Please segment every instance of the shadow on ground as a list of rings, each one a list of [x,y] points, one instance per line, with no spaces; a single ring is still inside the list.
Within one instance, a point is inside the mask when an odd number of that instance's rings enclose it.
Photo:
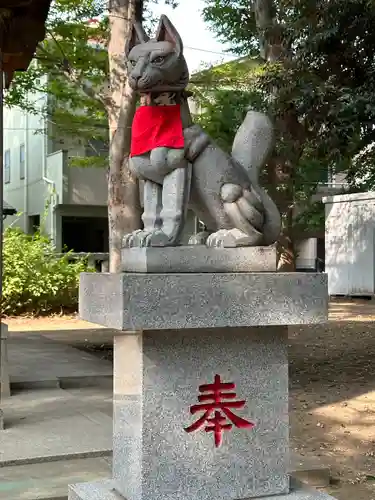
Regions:
[[[295,449],[301,453],[314,453],[326,464],[332,467],[334,477],[338,484],[329,491],[340,500],[352,500],[355,491],[356,500],[375,499],[375,372],[374,368],[375,350],[375,322],[369,320],[369,305],[354,305],[349,308],[341,306],[343,313],[335,306],[333,315],[331,307],[331,321],[326,325],[290,328],[289,348],[290,360],[290,393],[292,442]],[[354,318],[365,308],[364,316],[358,320],[341,320],[341,318]]]

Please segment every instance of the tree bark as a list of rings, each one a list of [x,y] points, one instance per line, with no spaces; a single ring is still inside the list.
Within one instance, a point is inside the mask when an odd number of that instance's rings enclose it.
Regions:
[[[139,191],[138,181],[131,174],[128,167],[131,135],[131,125],[135,108],[135,94],[128,84],[126,63],[124,52],[126,41],[131,35],[133,21],[142,21],[142,1],[136,0],[110,0],[109,7],[110,39],[108,46],[110,93],[106,108],[108,115],[110,147],[109,156],[108,183],[108,203],[110,272],[119,272],[121,264],[121,244],[123,235],[141,227]]]
[[[292,139],[293,147],[292,158],[272,158],[268,165],[268,178],[270,182],[270,193],[277,205],[282,216],[282,229],[278,244],[278,269],[284,271],[294,271],[296,263],[296,248],[293,234],[294,212],[294,202],[295,194],[293,178],[296,161],[300,154],[303,142],[301,126],[293,109],[291,109],[278,119],[276,125],[277,132],[282,136]],[[286,66],[291,63],[289,48],[284,37],[284,28],[277,22],[276,9],[274,0],[254,0],[253,5],[257,27],[259,31],[260,49],[262,58],[271,63],[277,61]],[[282,190],[277,189],[282,183],[286,188]],[[277,94],[278,88],[273,90]]]

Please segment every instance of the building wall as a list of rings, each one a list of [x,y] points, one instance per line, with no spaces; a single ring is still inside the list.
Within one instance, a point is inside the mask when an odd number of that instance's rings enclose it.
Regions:
[[[53,123],[46,118],[43,112],[47,104],[47,95],[42,93],[36,93],[31,98],[40,111],[37,115],[25,112],[18,108],[4,109],[4,151],[10,150],[10,182],[4,184],[4,198],[10,205],[14,206],[21,215],[7,218],[4,225],[17,225],[27,232],[32,230],[30,216],[39,215],[44,230],[54,241],[57,247],[61,247],[61,211],[58,207],[73,205],[78,209],[73,211],[75,216],[80,216],[80,207],[87,206],[87,211],[95,213],[95,206],[103,207],[106,212],[107,198],[107,185],[105,168],[81,168],[69,166],[69,157],[84,156],[85,148],[72,138],[56,138],[53,133]],[[20,175],[21,166],[20,157],[20,149],[23,144],[25,149],[24,160],[24,179]]]
[[[106,169],[98,167],[86,167],[82,168],[69,166],[67,165],[64,172],[64,177],[66,181],[67,190],[64,194],[64,203],[69,204],[102,206],[107,205],[108,192],[106,174]]]
[[[32,215],[42,213],[44,208],[45,188],[43,180],[43,163],[45,156],[45,136],[43,132],[45,124],[42,114],[37,115],[26,113],[18,108],[4,109],[4,152],[10,150],[10,183],[4,183],[4,199],[23,214],[18,217],[8,217],[5,221],[5,225],[13,224],[18,225],[28,232],[28,215]],[[41,93],[35,93],[32,98],[36,106],[41,110],[46,104],[46,95]],[[24,179],[20,175],[20,148],[22,144],[25,149],[25,160]]]

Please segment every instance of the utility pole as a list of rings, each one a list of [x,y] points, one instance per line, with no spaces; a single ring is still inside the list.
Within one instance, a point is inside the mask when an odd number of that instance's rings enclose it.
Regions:
[[[4,197],[4,189],[3,174],[4,170],[3,149],[3,99],[4,83],[3,60],[3,54],[0,48],[0,305],[2,302],[3,268],[3,223],[4,215],[3,217]],[[0,321],[2,318],[2,313],[0,309]],[[1,349],[0,352],[0,361],[1,359]]]
[[[4,362],[4,353],[6,353],[6,331],[3,327],[2,320],[2,286],[3,282],[2,278],[3,270],[3,194],[3,119],[3,89],[4,85],[3,62],[3,58],[2,47],[0,47],[0,308],[0,378],[0,404],[4,396],[6,396],[7,387],[5,387],[5,376],[7,369]],[[0,430],[4,429],[4,423],[2,410],[0,406]]]
[[[2,321],[3,277],[3,222],[6,215],[4,208],[4,160],[4,134],[3,121],[4,87],[3,54],[0,47],[0,309],[0,393],[0,403],[5,398],[7,398],[11,396],[10,387],[8,360],[7,346],[8,326]],[[4,428],[4,424],[1,407],[0,408],[0,430]]]

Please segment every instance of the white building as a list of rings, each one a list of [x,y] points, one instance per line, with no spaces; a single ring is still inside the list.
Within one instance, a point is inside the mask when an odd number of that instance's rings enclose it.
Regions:
[[[16,224],[23,228],[25,232],[32,232],[34,227],[43,222],[46,231],[54,242],[58,251],[66,247],[79,251],[103,252],[108,250],[107,191],[106,173],[104,168],[79,168],[68,165],[70,156],[85,155],[84,147],[74,144],[72,140],[57,141],[52,139],[52,125],[45,116],[27,113],[18,108],[4,109],[4,198],[22,214],[20,217],[8,217],[4,224]],[[41,110],[46,107],[48,95],[40,93],[35,95],[35,103]]]

